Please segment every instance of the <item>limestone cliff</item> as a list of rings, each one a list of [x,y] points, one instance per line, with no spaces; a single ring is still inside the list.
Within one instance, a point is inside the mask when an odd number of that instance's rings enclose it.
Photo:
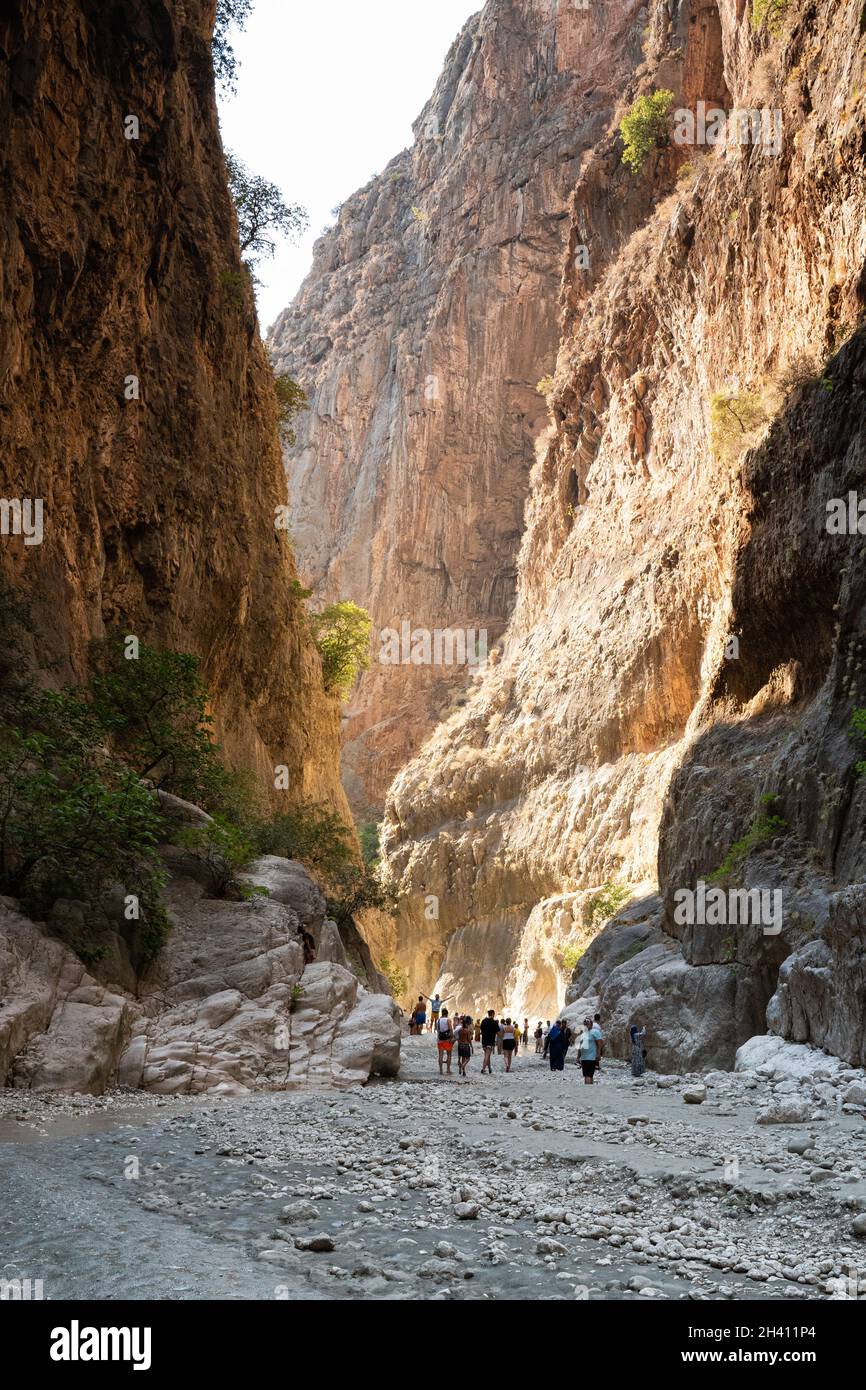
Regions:
[[[610,0],[584,8],[553,0],[489,0],[453,44],[435,92],[415,123],[415,142],[342,206],[336,226],[317,242],[313,269],[294,303],[280,316],[270,335],[277,367],[300,379],[312,403],[286,456],[299,569],[319,601],[350,597],[371,611],[375,635],[384,629],[485,631],[489,648],[500,636],[514,604],[516,563],[535,437],[547,417],[536,383],[553,370],[558,340],[558,289],[569,222],[566,204],[584,155],[606,128],[625,76],[639,57],[644,11],[637,0]],[[460,663],[420,664],[383,664],[377,639],[371,667],[351,700],[344,727],[344,782],[358,810],[380,808],[388,783],[440,718],[461,701],[472,669]]]
[[[608,880],[628,885],[636,899],[622,947],[604,971],[578,971],[576,987],[600,996],[620,1050],[631,1020],[647,1024],[649,1052],[658,1066],[732,1065],[735,1045],[766,1027],[862,1063],[866,1056],[866,949],[863,930],[865,781],[854,772],[859,748],[847,735],[853,706],[866,703],[863,538],[827,532],[827,502],[864,486],[866,124],[863,105],[866,16],[861,3],[789,0],[778,34],[752,26],[747,0],[658,0],[647,7],[644,59],[622,87],[620,117],[638,94],[670,88],[675,106],[697,112],[697,101],[780,112],[780,143],[653,148],[641,174],[624,167],[615,124],[597,143],[573,189],[562,295],[562,336],[549,411],[530,484],[515,606],[500,659],[397,779],[389,796],[385,843],[391,874],[407,894],[396,946],[414,989],[439,983],[467,1006],[506,1003],[522,1016],[562,1005],[564,946],[588,941],[586,902]],[[751,829],[732,881],[784,890],[783,928],[677,926],[673,895],[707,877]],[[762,795],[783,826],[762,835]],[[574,263],[578,245],[589,247],[589,272]]]
[[[323,693],[321,667],[291,587],[296,574],[284,535],[274,529],[275,508],[285,501],[274,397],[247,276],[242,269],[217,122],[210,51],[215,0],[139,0],[118,8],[75,0],[47,0],[40,4],[5,5],[0,12],[0,462],[4,499],[42,499],[45,538],[37,545],[11,534],[0,537],[0,566],[32,600],[38,664],[66,678],[82,676],[87,640],[113,624],[160,644],[197,653],[214,696],[217,733],[234,765],[254,768],[271,788],[275,764],[288,765],[292,789],[347,810],[338,775],[339,710]]]

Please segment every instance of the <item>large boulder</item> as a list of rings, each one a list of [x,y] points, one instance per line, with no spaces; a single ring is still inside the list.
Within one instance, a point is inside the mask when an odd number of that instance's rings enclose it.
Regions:
[[[733,968],[722,965],[690,966],[669,938],[664,944],[650,945],[612,970],[601,991],[598,1008],[602,1014],[607,1054],[626,1059],[630,1054],[630,1026],[646,1028],[645,1046],[649,1065],[656,1071],[679,1073],[716,1067],[733,1068],[736,1046],[730,1020],[736,1016],[737,976]]]
[[[37,1089],[64,1089],[90,1094],[100,1094],[116,1075],[118,1062],[139,1009],[135,1001],[98,983],[75,954],[67,946],[46,934],[45,928],[22,915],[11,899],[0,899],[0,1084]]]
[[[98,1093],[114,1083],[164,1094],[242,1095],[256,1089],[311,1084],[345,1086],[364,1083],[373,1075],[392,1075],[399,1068],[400,1014],[389,994],[368,994],[348,967],[345,949],[335,923],[325,920],[323,894],[299,864],[271,857],[254,865],[247,878],[271,888],[269,895],[238,901],[212,898],[202,877],[185,872],[178,857],[166,856],[173,869],[165,894],[173,929],[158,959],[140,983],[138,998],[95,981],[75,953],[17,911],[10,899],[0,902],[0,1084]],[[306,969],[299,930],[302,923],[318,939],[318,959]]]

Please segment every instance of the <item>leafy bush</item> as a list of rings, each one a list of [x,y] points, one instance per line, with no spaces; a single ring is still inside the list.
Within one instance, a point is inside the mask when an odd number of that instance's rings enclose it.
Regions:
[[[761,395],[753,390],[741,393],[720,392],[713,394],[710,404],[712,448],[718,458],[735,458],[749,445],[752,435],[764,425],[767,419]]]
[[[663,88],[651,94],[638,97],[620,124],[620,134],[623,144],[622,162],[635,173],[640,172],[651,150],[655,147],[667,143],[669,130],[669,117],[674,98],[673,92]]]
[[[866,708],[859,707],[853,710],[849,732],[851,738],[866,740]],[[856,765],[856,772],[860,775],[866,775],[866,760],[861,760]]]
[[[335,921],[338,927],[348,926],[362,910],[373,909],[393,913],[396,905],[396,895],[391,888],[383,885],[376,872],[367,866],[353,863],[344,866],[333,876],[330,886],[331,891],[326,897],[328,915]]]
[[[296,442],[296,435],[292,422],[299,413],[309,408],[308,398],[302,388],[286,374],[275,375],[274,383],[279,409],[280,434],[283,442],[292,447]]]
[[[592,929],[614,916],[629,899],[631,895],[630,890],[627,886],[615,884],[609,881],[603,885],[602,889],[589,900],[586,910],[587,925]]]
[[[257,889],[243,889],[238,881],[238,874],[256,855],[256,846],[245,830],[221,816],[216,816],[206,825],[185,828],[177,832],[175,842],[190,851],[206,866],[214,895],[222,899],[232,893],[240,897],[257,896]]]
[[[787,829],[787,822],[772,811],[772,807],[778,799],[775,794],[769,793],[761,796],[753,821],[746,834],[732,845],[719,867],[708,876],[710,882],[716,883],[727,878],[739,868],[754,850]]]
[[[554,377],[550,375],[540,378],[536,388],[537,392],[543,396],[549,395],[554,386]]]
[[[333,693],[345,694],[352,686],[359,672],[366,669],[370,663],[369,647],[372,624],[368,612],[351,601],[342,601],[329,605],[311,620],[312,631],[321,656],[326,690]]]
[[[380,834],[381,822],[364,822],[358,826],[358,831],[363,861],[371,868],[375,867],[380,861]]]
[[[752,0],[751,21],[751,27],[756,30],[760,28],[765,24],[769,32],[775,36],[780,32],[788,0]]]
[[[251,829],[250,836],[259,854],[271,854],[299,861],[327,880],[334,879],[342,869],[354,862],[354,850],[349,829],[337,813],[308,799],[267,821],[260,822]]]
[[[587,948],[587,943],[582,944],[574,942],[566,945],[560,952],[560,958],[563,971],[568,975],[572,975]]]
[[[110,754],[104,744],[104,732],[83,692],[69,687],[35,694],[21,713],[20,724],[0,723],[0,892],[19,898],[29,913],[40,917],[61,897],[93,901],[111,884],[119,882],[148,909],[158,902],[164,877],[157,849],[163,826],[157,802],[132,769]]]
[[[234,308],[242,309],[246,301],[246,293],[249,282],[248,277],[243,272],[221,271],[219,275],[219,283],[223,290],[227,303]]]
[[[400,999],[407,993],[409,981],[407,973],[398,964],[386,956],[379,962],[377,969],[387,980],[392,994],[395,999]]]

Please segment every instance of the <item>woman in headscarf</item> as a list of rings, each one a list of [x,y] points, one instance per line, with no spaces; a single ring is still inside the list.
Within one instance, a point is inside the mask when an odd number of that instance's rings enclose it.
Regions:
[[[645,1056],[643,1048],[643,1041],[646,1035],[646,1030],[633,1025],[630,1030],[632,1049],[632,1061],[631,1068],[633,1077],[641,1077],[645,1071]]]
[[[564,1028],[560,1020],[557,1020],[551,1029],[548,1038],[548,1052],[551,1071],[563,1071],[567,1044]]]

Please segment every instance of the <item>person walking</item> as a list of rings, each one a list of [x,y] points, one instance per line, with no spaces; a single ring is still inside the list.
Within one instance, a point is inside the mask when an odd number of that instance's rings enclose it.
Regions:
[[[525,1018],[523,1022],[522,1039],[524,1048],[528,1051],[530,1035],[528,1019]]]
[[[506,1018],[501,1030],[502,1050],[505,1060],[505,1073],[511,1073],[513,1058],[517,1049],[517,1030],[510,1018]]]
[[[544,1029],[541,1021],[539,1020],[534,1034],[536,1055],[542,1055],[544,1043]]]
[[[426,1020],[426,1008],[425,997],[423,994],[419,994],[413,1013],[414,1023],[414,1031],[417,1036],[423,1033]]]
[[[480,1038],[483,1049],[483,1062],[481,1074],[492,1074],[491,1063],[493,1053],[499,1032],[499,1025],[493,1009],[489,1009],[486,1017],[482,1021],[480,1027]]]
[[[547,1041],[547,1052],[551,1072],[564,1071],[564,1064],[566,1047],[563,1029],[558,1019],[549,1030]]]
[[[545,1026],[543,1034],[543,1057],[548,1058],[549,1042],[551,1027],[550,1020],[547,1020]]]
[[[646,1054],[643,1048],[643,1042],[646,1035],[646,1030],[633,1025],[630,1030],[632,1050],[631,1071],[633,1077],[641,1077],[645,1072],[645,1060]]]
[[[590,1016],[584,1019],[584,1030],[580,1039],[579,1052],[579,1057],[585,1084],[592,1086],[597,1065],[598,1055],[598,1047],[597,1036],[593,1024],[593,1020]]]
[[[451,1021],[449,1017],[447,1008],[443,1008],[437,1023],[437,1048],[439,1072],[441,1076],[443,1069],[443,1062],[447,1064],[447,1075],[452,1075],[451,1063],[454,1040],[454,1034]]]
[[[499,1024],[499,1030],[497,1033],[495,1042],[497,1055],[502,1056],[502,1028],[504,1024],[504,1019],[500,1019]]]
[[[468,1064],[473,1052],[472,1040],[473,1034],[471,1016],[465,1016],[457,1032],[456,1037],[458,1060],[458,1071],[461,1076],[468,1078]]]

